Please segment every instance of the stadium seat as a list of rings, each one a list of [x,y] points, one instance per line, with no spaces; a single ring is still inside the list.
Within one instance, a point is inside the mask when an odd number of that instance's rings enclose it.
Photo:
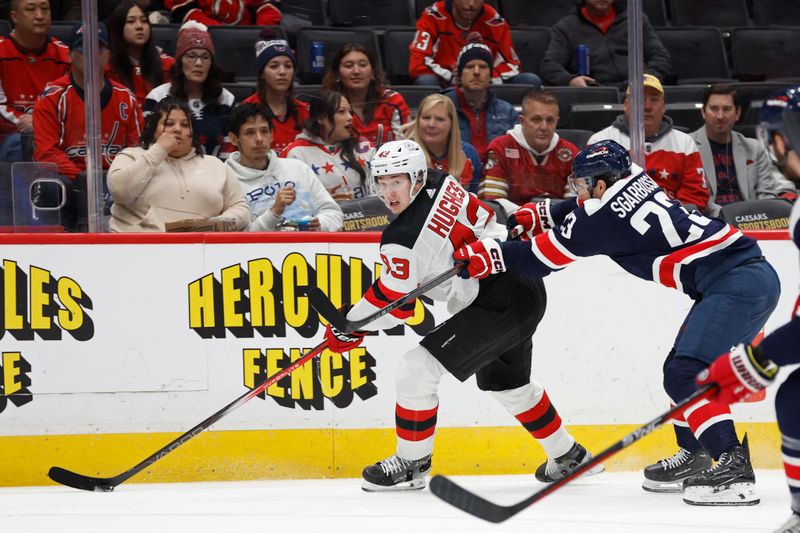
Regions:
[[[780,82],[743,82],[734,85],[738,95],[742,109],[743,117],[752,100],[763,100],[780,89],[784,88],[787,84]]]
[[[283,15],[290,15],[298,18],[306,25],[324,26],[328,24],[325,8],[324,0],[281,0],[280,5],[280,9]]]
[[[550,27],[561,18],[568,14],[575,5],[575,0],[537,0],[534,9],[530,0],[500,0],[500,12],[511,26],[545,26]]]
[[[540,70],[540,63],[549,44],[550,38],[550,29],[543,27],[515,27],[511,29],[512,41],[521,62],[522,71],[539,74]]]
[[[664,86],[665,96],[665,101],[667,104],[689,102],[703,102],[705,94],[709,87],[708,83],[698,85],[671,85]]]
[[[800,28],[778,27],[765,28],[734,28],[731,35],[731,53],[734,75],[743,81],[757,81],[775,79],[800,79],[800,64],[793,53],[800,48]]]
[[[574,144],[579,150],[584,148],[589,138],[593,135],[594,131],[579,129],[558,129],[557,132],[559,136]]]
[[[596,132],[609,126],[618,116],[624,113],[623,104],[574,104],[571,108],[566,123],[568,129],[582,129]]]
[[[411,15],[410,6],[407,1],[389,0],[328,0],[330,23],[334,26],[369,26],[373,27],[400,26],[413,26],[414,22]]]
[[[236,104],[240,103],[256,91],[256,81],[248,81],[242,82],[225,83],[224,88],[231,92],[235,99]]]
[[[9,35],[12,31],[12,27],[10,23],[6,20],[0,19],[0,35],[1,37],[5,37]]]
[[[413,85],[393,85],[391,88],[401,94],[414,115],[422,100],[429,95],[439,92],[439,88],[435,86]]]
[[[409,74],[409,46],[413,39],[415,34],[415,29],[410,28],[408,29],[389,29],[385,31],[383,35],[384,67],[385,73],[392,84],[403,85],[410,84],[412,80]]]
[[[534,87],[530,85],[520,84],[503,84],[499,85],[494,85],[490,86],[490,90],[496,97],[506,101],[518,108],[521,106],[524,95]]]
[[[74,21],[53,21],[50,28],[48,34],[53,37],[69,45],[68,41],[71,33],[72,28],[76,22]]]
[[[733,126],[733,130],[740,133],[746,137],[756,139],[758,138],[757,131],[757,125],[751,124],[737,124]]]
[[[718,217],[736,228],[748,230],[769,229],[787,229],[792,208],[792,204],[782,199],[760,199],[733,203],[723,206]]]
[[[317,84],[321,82],[322,74],[311,72],[311,47],[313,42],[323,42],[324,48],[325,66],[329,65],[333,57],[345,43],[360,43],[372,52],[377,62],[382,63],[377,38],[372,30],[364,28],[352,28],[348,29],[328,27],[303,27],[297,31],[297,44],[296,48],[298,63],[298,77],[303,84]]]
[[[701,112],[702,104],[699,102],[681,102],[675,103],[665,104],[665,115],[671,117],[675,126],[682,126],[686,128],[690,131],[694,131],[704,124]]]
[[[209,32],[216,50],[217,63],[226,71],[226,81],[245,81],[257,79],[256,64],[255,43],[262,38],[260,33],[265,27],[255,26],[210,26]],[[276,38],[286,38],[283,30],[278,27],[272,27]]]
[[[645,15],[646,14],[649,21],[652,26],[667,26],[667,15],[666,11],[665,0],[642,0],[642,9]]]
[[[439,0],[414,0],[414,13],[416,18],[420,18],[419,17],[426,7],[433,4]],[[487,0],[484,2],[488,4],[498,10],[498,0]]]
[[[728,28],[748,25],[748,19],[747,6],[745,0],[670,0],[672,25],[677,27],[686,26],[714,26],[722,28]]]
[[[609,86],[585,87],[578,87],[564,86],[562,87],[547,87],[546,89],[551,92],[558,98],[559,104],[559,113],[560,117],[558,127],[563,128],[567,128],[567,119],[574,104],[584,103],[603,104],[617,104],[621,101],[618,88]]]
[[[176,24],[157,25],[152,25],[151,30],[152,40],[155,45],[161,48],[164,53],[174,57],[177,39],[177,33],[180,25]]]
[[[673,76],[677,78],[678,84],[693,84],[737,81],[732,79],[726,56],[722,33],[717,27],[696,28],[656,28],[655,32],[670,54],[671,58]]]
[[[741,119],[741,124],[756,125],[760,122],[759,117],[760,111],[763,104],[763,100],[751,100],[747,107],[743,108]]]
[[[298,99],[305,102],[309,102],[320,94],[322,90],[320,85],[299,85],[294,88],[293,96]]]
[[[800,3],[796,0],[753,0],[754,22],[756,26],[770,26],[774,25],[783,26],[800,26]]]

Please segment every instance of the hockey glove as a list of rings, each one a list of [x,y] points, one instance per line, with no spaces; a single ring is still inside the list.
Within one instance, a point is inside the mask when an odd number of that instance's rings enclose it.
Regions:
[[[520,240],[526,241],[531,239],[540,234],[553,228],[552,218],[550,215],[550,200],[546,199],[538,202],[533,202],[522,205],[514,214],[509,217],[507,227],[512,230],[519,226],[518,232]]]
[[[466,262],[465,267],[459,272],[459,276],[463,278],[477,278],[481,279],[486,277],[506,270],[501,247],[498,241],[494,239],[485,239],[467,245],[456,251],[453,256],[454,260]]]
[[[712,401],[724,404],[729,404],[745,400],[751,395],[765,388],[773,382],[778,370],[777,366],[764,356],[761,350],[750,345],[740,343],[729,352],[718,357],[709,367],[698,374],[696,381],[698,386],[715,383],[719,386],[718,391],[708,399]]]
[[[363,337],[369,332],[363,331],[358,331],[350,333],[345,333],[328,324],[325,333],[325,338],[328,343],[328,349],[333,352],[337,353],[341,353],[349,351],[357,347],[363,342]],[[352,306],[348,305],[340,308],[340,312],[346,316]]]

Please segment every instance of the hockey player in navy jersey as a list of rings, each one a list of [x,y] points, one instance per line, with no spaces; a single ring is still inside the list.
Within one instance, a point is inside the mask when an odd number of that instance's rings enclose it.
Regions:
[[[549,459],[536,470],[536,478],[544,482],[558,480],[592,456],[569,434],[543,387],[531,379],[531,338],[546,309],[546,295],[542,281],[536,278],[522,284],[510,276],[500,274],[481,281],[453,277],[427,293],[432,299],[446,302],[452,317],[438,326],[399,359],[396,375],[396,454],[363,469],[363,490],[370,491],[424,489],[431,464],[439,401],[437,392],[440,378],[448,372],[463,382],[475,373],[478,387],[496,398],[543,447]],[[422,284],[452,268],[452,253],[462,245],[483,238],[505,240],[508,230],[497,222],[494,212],[460,185],[458,179],[427,167],[427,160],[419,145],[409,139],[382,144],[370,165],[377,194],[397,217],[382,233],[380,248],[383,271],[359,302],[347,311],[348,321],[363,319]],[[329,326],[326,331],[329,351],[349,351],[361,343],[365,331],[347,335]],[[403,323],[413,312],[416,302],[411,302],[370,323],[370,330],[391,328]],[[602,471],[600,466],[590,473]]]
[[[631,163],[627,150],[614,141],[605,140],[586,147],[576,157],[569,181],[578,198],[551,205],[549,200],[535,204],[526,204],[514,217],[532,240],[527,242],[486,239],[462,247],[453,258],[468,261],[467,274],[479,278],[506,271],[524,278],[538,279],[563,268],[581,257],[605,255],[634,276],[685,292],[694,302],[664,363],[664,387],[673,402],[679,402],[695,391],[694,377],[719,355],[738,343],[748,342],[755,337],[777,304],[780,288],[777,274],[765,260],[757,243],[722,221],[690,213],[669,197],[641,168]],[[697,505],[750,505],[758,503],[746,439],[740,445],[728,406],[704,400],[684,412],[674,425],[679,449],[675,455],[646,468],[643,488],[656,492],[683,492],[684,502]]]
[[[790,321],[770,334],[756,348],[747,343],[738,344],[729,352],[722,355],[696,378],[698,385],[716,383],[720,387],[713,400],[727,404],[743,400],[752,394],[763,389],[774,381],[779,367],[800,363],[800,299],[799,297]],[[800,85],[781,92],[766,100],[761,111],[760,135],[781,171],[791,180],[800,182],[800,121]],[[782,436],[782,456],[791,497],[792,516],[785,523],[773,533],[800,533],[800,417],[797,410],[800,405],[800,369],[795,369],[780,386],[775,399],[778,425]],[[800,203],[795,203],[790,218],[790,234],[795,244],[800,248]]]

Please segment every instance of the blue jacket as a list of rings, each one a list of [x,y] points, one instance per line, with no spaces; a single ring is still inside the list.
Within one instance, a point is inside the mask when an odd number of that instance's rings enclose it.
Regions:
[[[504,134],[518,123],[519,114],[511,103],[498,98],[489,90],[486,105],[487,144],[494,138]],[[453,101],[459,118],[459,125],[462,141],[474,144],[472,140],[472,133],[469,120],[463,110],[455,89],[450,89],[442,92]]]

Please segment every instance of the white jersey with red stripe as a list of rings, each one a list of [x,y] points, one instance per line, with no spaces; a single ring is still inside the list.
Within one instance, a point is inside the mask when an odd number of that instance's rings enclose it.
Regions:
[[[474,195],[467,192],[454,177],[429,168],[427,183],[406,210],[399,214],[382,233],[380,252],[383,267],[381,275],[348,314],[348,320],[359,320],[375,312],[414,289],[453,267],[454,263],[452,256],[455,250],[467,244],[483,238],[506,239],[507,229],[497,222],[494,212]],[[425,294],[433,299],[447,302],[449,312],[454,314],[469,305],[478,294],[479,285],[477,280],[454,277]],[[371,323],[366,329],[373,330],[390,328],[399,325],[413,314],[415,302],[413,301]]]
[[[606,255],[628,272],[640,278],[682,291],[694,299],[699,295],[698,286],[704,285],[730,269],[751,259],[761,256],[761,250],[755,241],[721,220],[704,217],[697,212],[691,213],[666,194],[640,167],[632,165],[632,177],[617,181],[601,198],[586,200],[580,208],[574,199],[553,205],[547,200],[544,207],[557,227],[537,236],[530,242],[507,242],[502,245],[506,266],[510,271],[533,277],[542,277],[565,267],[581,257]]]

